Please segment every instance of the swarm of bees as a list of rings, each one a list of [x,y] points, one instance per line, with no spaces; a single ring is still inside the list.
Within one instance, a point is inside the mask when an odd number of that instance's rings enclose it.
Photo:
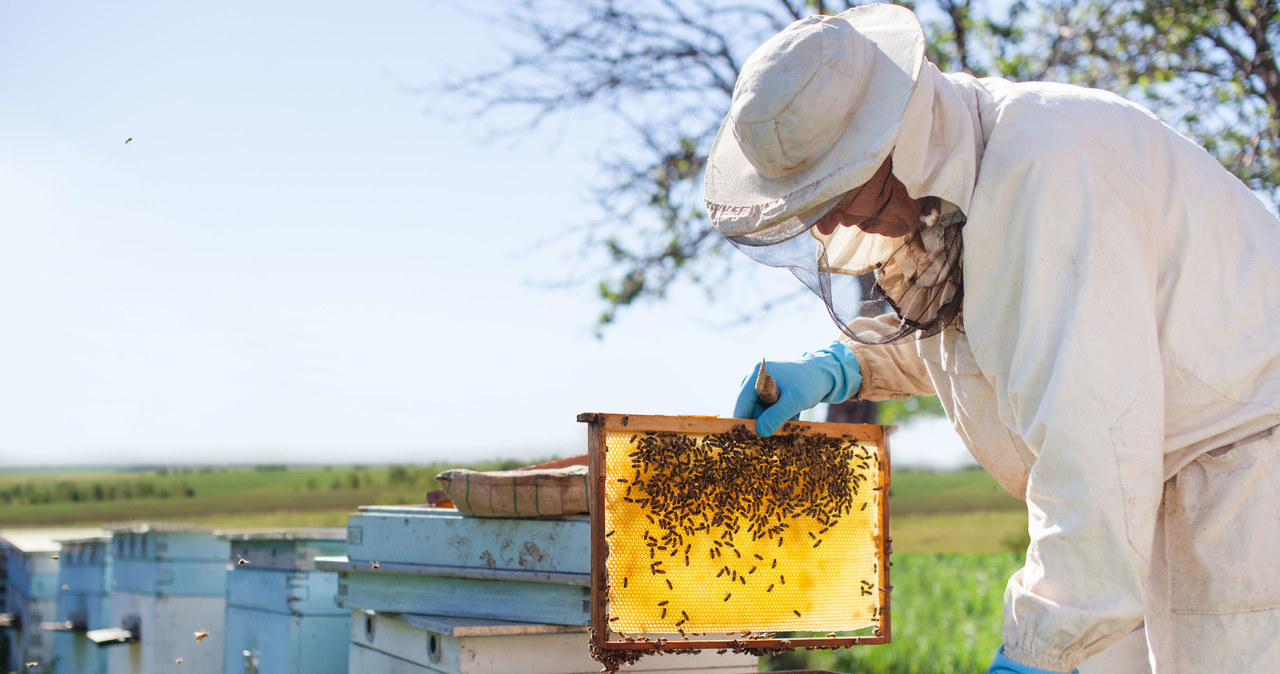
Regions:
[[[731,548],[735,536],[746,535],[753,541],[777,538],[780,548],[791,522],[804,515],[828,529],[850,510],[864,476],[851,468],[845,440],[819,435],[786,434],[760,438],[740,424],[730,432],[708,435],[700,441],[688,435],[669,433],[648,433],[632,437],[636,449],[629,454],[634,477],[616,479],[629,485],[622,499],[646,509],[659,534],[651,545],[668,549],[686,547],[684,538],[719,527],[727,529],[723,544]]]

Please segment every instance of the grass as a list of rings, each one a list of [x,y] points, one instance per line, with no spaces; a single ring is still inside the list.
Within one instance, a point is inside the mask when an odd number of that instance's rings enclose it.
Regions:
[[[983,554],[895,554],[893,561],[893,591],[891,595],[891,643],[883,645],[866,646],[836,651],[800,651],[764,659],[765,671],[811,668],[859,674],[964,674],[986,671],[1001,641],[1002,599],[1006,580],[1022,565],[1022,556],[1014,553]]]
[[[977,468],[952,471],[923,471],[917,470],[895,471],[892,477],[890,496],[890,506],[892,514],[910,516],[981,511],[1008,511],[1023,512],[1026,508],[1021,501],[1009,495],[987,473]]]
[[[484,462],[468,465],[297,467],[268,466],[233,468],[163,469],[143,471],[93,471],[51,474],[43,471],[12,471],[0,478],[0,491],[10,502],[0,501],[0,527],[89,525],[138,519],[161,519],[228,526],[273,524],[286,525],[322,522],[344,525],[347,514],[361,505],[423,503],[428,492],[440,488],[433,476],[451,467],[470,467],[481,470],[506,469],[526,464],[522,460]]]

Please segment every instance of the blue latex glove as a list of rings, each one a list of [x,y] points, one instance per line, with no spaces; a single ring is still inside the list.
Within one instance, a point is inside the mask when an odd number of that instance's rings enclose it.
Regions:
[[[734,417],[757,419],[756,431],[762,438],[771,435],[787,420],[797,417],[799,413],[822,402],[842,402],[849,399],[859,388],[862,380],[857,359],[847,346],[838,341],[823,349],[805,354],[797,361],[766,361],[766,370],[778,386],[780,395],[779,400],[767,409],[762,404],[754,390],[759,364],[744,381],[735,406]]]
[[[1003,655],[1003,644],[998,650],[995,658],[987,674],[1055,674],[1048,671],[1014,663]],[[1077,670],[1074,674],[1079,674]]]

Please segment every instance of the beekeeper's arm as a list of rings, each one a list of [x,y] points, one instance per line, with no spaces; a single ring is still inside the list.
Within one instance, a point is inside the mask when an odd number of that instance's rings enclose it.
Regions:
[[[1155,519],[1162,489],[1163,385],[1157,318],[1159,300],[1156,269],[1158,235],[1151,223],[1164,205],[1141,197],[1145,190],[1119,168],[1126,163],[1069,119],[1048,119],[1035,124],[998,124],[981,165],[984,180],[975,194],[973,212],[1003,217],[971,218],[965,229],[965,325],[978,365],[995,389],[1001,419],[1037,456],[1030,470],[1026,496],[1031,540],[1025,566],[1009,582],[1005,593],[1004,655],[1016,663],[1055,672],[1068,672],[1136,627],[1143,619],[1143,585],[1148,573]],[[1045,121],[1065,133],[1045,134]]]
[[[781,398],[772,405],[763,405],[754,387],[759,365],[744,379],[735,407],[734,417],[757,419],[756,430],[759,435],[768,436],[789,419],[822,402],[837,403],[854,398],[877,400],[915,395],[933,395],[934,389],[925,371],[923,361],[917,353],[914,340],[900,344],[871,346],[838,340],[827,347],[804,355],[795,361],[767,361],[765,370],[776,382]],[[887,315],[880,318],[857,318],[853,327],[860,321],[880,321],[892,326],[898,325],[898,317]]]

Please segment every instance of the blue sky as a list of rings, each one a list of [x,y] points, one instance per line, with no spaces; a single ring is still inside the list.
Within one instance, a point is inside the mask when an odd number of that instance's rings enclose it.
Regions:
[[[738,328],[720,328],[697,292],[676,292],[668,303],[628,311],[600,342],[592,332],[599,306],[589,285],[553,290],[546,285],[589,270],[572,239],[556,238],[566,224],[588,219],[594,153],[614,136],[607,120],[581,116],[552,122],[518,141],[480,142],[489,128],[422,114],[426,101],[406,89],[491,62],[508,35],[442,4],[408,0],[373,3],[259,2],[0,3],[0,466],[90,463],[262,461],[385,462],[582,453],[586,443],[576,413],[730,414],[740,379],[760,357],[788,358],[831,341],[835,333],[816,299]],[[956,441],[944,431],[894,448],[958,459]],[[749,289],[796,282],[762,267],[736,280]],[[739,291],[736,305],[710,311],[719,317],[749,311],[753,290]]]

